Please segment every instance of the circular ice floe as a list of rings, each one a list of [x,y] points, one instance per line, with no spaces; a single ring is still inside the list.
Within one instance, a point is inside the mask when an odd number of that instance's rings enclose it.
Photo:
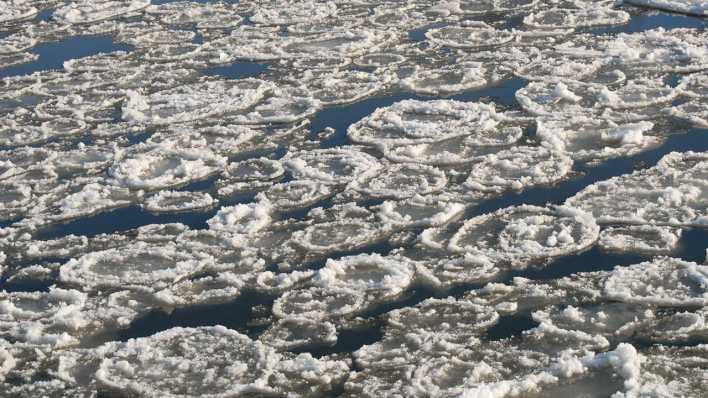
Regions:
[[[314,281],[317,285],[329,289],[350,289],[377,298],[390,297],[398,295],[407,289],[413,281],[415,271],[412,263],[402,258],[389,256],[385,257],[375,254],[363,254],[355,256],[345,257],[338,260],[327,259],[326,266],[317,272]]]
[[[493,262],[508,262],[514,265],[523,265],[533,261],[571,254],[589,247],[598,239],[599,229],[592,216],[587,213],[567,207],[544,208],[532,206],[520,206],[500,210],[494,213],[479,216],[466,221],[463,225],[449,240],[448,249],[454,252],[468,253],[488,259]]]
[[[123,248],[92,252],[76,259],[72,259],[60,268],[59,279],[63,282],[72,284],[90,290],[104,288],[124,288],[128,286],[140,286],[148,289],[159,290],[189,275],[197,273],[213,260],[210,256],[190,254],[172,244],[156,246],[139,242]]]
[[[705,225],[707,199],[704,193],[708,188],[706,181],[708,162],[708,154],[695,152],[678,153],[674,152],[667,155],[655,167],[592,184],[568,200],[566,204],[593,213],[600,223],[622,223],[668,225]]]
[[[216,304],[232,301],[240,296],[244,285],[244,278],[242,276],[227,272],[223,272],[215,276],[207,276],[196,279],[186,279],[167,288],[156,293],[155,298],[159,300],[162,305],[173,307],[177,307]]]
[[[463,300],[457,300],[453,298],[445,299],[428,299],[413,307],[396,310],[389,313],[387,321],[387,333],[407,333],[411,332],[423,334],[442,334],[451,341],[459,341],[460,336],[464,338],[470,336],[479,335],[497,322],[499,315],[492,307]]]
[[[423,195],[437,192],[444,188],[447,183],[447,178],[444,173],[440,170],[431,166],[407,164],[398,164],[385,167],[377,174],[364,175],[351,183],[348,187],[371,198],[389,198],[402,199],[409,198],[418,194]]]
[[[290,350],[307,347],[324,347],[334,345],[337,341],[337,330],[333,324],[319,320],[313,320],[302,318],[287,318],[276,322],[260,336],[260,340],[265,344],[280,350]]]
[[[706,58],[708,51],[705,32],[699,32],[694,29],[666,29],[661,28],[630,34],[619,34],[600,43],[600,47],[606,56],[611,56],[625,68],[643,71],[670,72],[690,72],[704,70],[708,65]]]
[[[178,149],[167,145],[146,145],[136,152],[121,160],[109,170],[109,174],[116,183],[134,189],[146,189],[151,190],[180,185],[207,177],[224,167],[226,162],[225,158],[217,155],[207,149],[195,148]]]
[[[243,21],[243,17],[237,13],[239,10],[231,4],[218,3],[202,4],[190,1],[178,1],[174,2],[150,5],[145,11],[149,14],[158,16],[163,23],[169,25],[185,25],[196,24],[197,28],[208,29],[231,28],[238,25]]]
[[[480,162],[473,165],[470,173],[464,184],[469,189],[486,192],[490,191],[497,192],[512,189],[518,190],[535,185],[549,184],[560,181],[571,171],[573,162],[565,153],[546,149],[542,147],[529,147],[519,146],[483,157]]]
[[[315,224],[297,232],[293,233],[291,238],[292,242],[306,250],[313,253],[324,253],[353,250],[372,244],[383,238],[385,231],[381,230],[380,226],[372,225],[371,221],[366,221],[354,219],[344,219],[335,221]]]
[[[627,3],[635,5],[671,11],[700,16],[708,16],[708,4],[703,0],[625,0]]]
[[[644,134],[653,130],[654,124],[650,122],[624,123],[619,124],[609,120],[579,116],[565,119],[554,119],[538,118],[536,136],[541,139],[542,145],[550,147],[556,150],[565,152],[576,161],[592,162],[622,156],[631,156],[659,144],[659,138]]]
[[[363,307],[364,303],[364,297],[360,292],[347,288],[339,288],[328,286],[324,288],[316,287],[304,290],[295,290],[287,292],[276,300],[273,305],[273,313],[276,317],[281,318],[326,319],[339,317],[354,313]]]
[[[124,120],[132,122],[158,125],[185,122],[229,113],[244,110],[254,105],[263,98],[266,92],[272,88],[272,84],[256,79],[242,79],[225,81],[209,81],[184,85],[147,95],[141,94],[135,91],[127,91],[127,101],[123,104],[122,115]]]
[[[224,175],[231,180],[247,182],[250,181],[264,181],[277,179],[285,173],[285,169],[280,161],[263,158],[257,158],[230,164],[226,169]]]
[[[357,101],[383,90],[392,82],[392,76],[385,74],[360,71],[335,71],[313,76],[315,78],[304,82],[311,96],[326,106],[343,104]]]
[[[634,111],[656,105],[667,103],[674,99],[678,94],[678,90],[667,86],[658,80],[632,80],[617,89],[611,90],[605,86],[601,85],[569,81],[565,82],[548,80],[550,81],[533,82],[516,92],[516,99],[526,111],[536,115],[551,115],[565,116],[574,115],[583,116],[589,113],[599,113],[605,109]]]
[[[212,218],[206,222],[211,230],[235,234],[248,235],[253,234],[265,228],[270,225],[272,208],[268,203],[253,203],[249,204],[240,204],[229,207],[224,207]]]
[[[225,397],[241,395],[292,395],[299,391],[308,391],[307,396],[323,396],[348,373],[348,367],[342,362],[313,359],[309,354],[297,356],[279,354],[274,350],[235,331],[220,326],[189,329],[175,328],[147,337],[116,344],[109,344],[99,348],[104,357],[95,375],[100,391],[152,397],[163,396],[190,396],[207,395],[211,397]]]
[[[708,128],[708,99],[696,99],[691,101],[669,109],[669,114],[679,119],[687,121],[700,128]]]
[[[258,199],[267,201],[277,210],[284,211],[307,207],[311,206],[332,195],[333,193],[329,185],[314,181],[308,180],[296,180],[288,182],[274,185],[264,192],[258,194]]]
[[[159,193],[147,199],[142,207],[152,212],[172,212],[191,211],[208,208],[214,205],[217,201],[211,197],[208,193],[183,191],[160,191]]]
[[[488,76],[489,72],[483,63],[466,61],[450,65],[432,67],[432,69],[426,69],[418,66],[409,77],[401,80],[399,84],[405,89],[426,95],[447,95],[457,93],[462,91],[480,88],[486,86],[489,82]]]
[[[648,225],[644,226],[613,227],[605,229],[601,232],[598,244],[602,248],[610,251],[636,253],[669,253],[677,248],[681,235],[681,230],[669,227],[651,226]]]
[[[434,196],[423,197],[421,196],[415,196],[407,200],[399,201],[387,201],[380,205],[377,213],[383,222],[389,224],[396,226],[415,227],[425,227],[440,226],[444,225],[464,211],[465,207],[462,203],[448,202]]]
[[[26,19],[34,15],[38,12],[38,9],[29,2],[25,2],[21,0],[13,0],[5,4],[4,5],[3,13],[0,17],[0,24],[14,22],[20,20]]]
[[[141,10],[150,5],[150,0],[100,0],[96,1],[80,0],[61,7],[54,11],[53,17],[60,22],[72,24],[85,23],[89,23],[109,19],[133,12]]]
[[[259,6],[255,9],[255,13],[249,19],[254,23],[262,25],[288,25],[322,19],[336,15],[337,11],[337,5],[333,2],[325,2],[305,1],[296,5],[284,4]]]
[[[392,67],[399,64],[403,63],[406,59],[403,55],[392,53],[369,53],[371,54],[366,54],[354,60],[355,64],[361,67],[365,67],[382,68]]]
[[[610,8],[588,6],[590,7],[575,9],[563,9],[557,8],[530,14],[524,18],[524,24],[531,27],[539,29],[575,28],[605,25],[617,25],[629,22],[630,18],[630,14],[624,11],[614,10]]]
[[[498,114],[493,106],[482,103],[471,103],[448,100],[421,101],[415,100],[403,100],[391,106],[377,109],[374,113],[359,121],[348,129],[348,137],[354,142],[371,145],[386,144],[409,144],[441,141],[448,138],[471,135],[479,145],[501,145],[516,141],[507,134],[494,128],[504,119],[503,114]]]
[[[457,48],[469,48],[492,47],[501,45],[512,41],[515,37],[513,33],[508,31],[497,30],[490,28],[485,29],[473,27],[445,27],[428,30],[425,35],[432,42],[442,46]]]
[[[627,267],[616,267],[604,283],[604,294],[611,299],[630,303],[649,304],[672,307],[680,307],[705,306],[708,301],[708,267],[706,266],[671,258],[660,258],[653,261],[634,265]]]
[[[348,183],[364,174],[374,172],[382,166],[375,157],[354,148],[341,147],[336,149],[325,149],[297,152],[288,154],[283,160],[287,168],[297,179],[309,179],[329,184],[344,184]]]

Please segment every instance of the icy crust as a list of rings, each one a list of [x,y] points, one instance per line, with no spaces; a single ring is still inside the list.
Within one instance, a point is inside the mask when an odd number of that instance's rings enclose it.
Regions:
[[[341,383],[348,373],[348,366],[342,361],[316,359],[308,354],[279,354],[274,350],[235,331],[219,326],[190,329],[176,327],[149,337],[131,340],[125,343],[110,343],[96,349],[96,354],[103,356],[95,375],[99,391],[153,397],[163,396],[176,397],[196,396],[207,394],[213,397],[226,397],[238,395],[272,395],[315,397],[326,396],[337,384]]]
[[[606,229],[601,232],[598,244],[602,249],[610,251],[636,253],[636,252],[645,253],[667,254],[675,250],[678,246],[682,230],[669,227],[643,225],[641,226],[611,227]]]
[[[587,213],[568,207],[543,208],[527,205],[503,209],[493,213],[479,216],[468,220],[447,240],[438,241],[435,229],[426,230],[421,237],[423,243],[434,248],[442,248],[453,253],[465,254],[475,258],[477,262],[506,263],[516,266],[522,266],[534,261],[545,260],[583,250],[594,244],[598,237],[599,229],[592,216]]]
[[[566,204],[592,213],[599,223],[618,223],[687,226],[705,226],[706,210],[706,168],[708,163],[706,154],[693,152],[679,153],[674,152],[667,155],[654,167],[593,184],[567,200]],[[621,201],[615,199],[619,197],[626,198]]]
[[[702,0],[690,0],[686,1],[670,0],[624,0],[626,3],[639,6],[655,8],[663,10],[672,11],[700,16],[708,16],[708,5]]]
[[[207,81],[178,87],[170,90],[160,91],[146,96],[136,91],[128,91],[127,100],[123,105],[122,114],[124,120],[136,123],[151,124],[159,125],[186,122],[208,117],[244,110],[254,105],[263,98],[267,90],[272,89],[272,83],[254,79],[227,81]]]
[[[474,164],[464,186],[470,189],[485,192],[501,192],[508,189],[520,190],[526,187],[548,184],[560,181],[571,171],[573,162],[564,152],[549,150],[544,148],[520,146],[482,157],[479,162]]]
[[[159,193],[147,199],[143,205],[146,210],[157,213],[166,212],[173,212],[190,211],[204,209],[211,207],[218,202],[207,193],[198,192],[160,191]]]
[[[141,10],[150,5],[150,0],[106,0],[92,1],[80,0],[82,1],[73,2],[61,7],[54,11],[53,15],[60,23],[76,24],[96,22],[117,17],[129,13]]]

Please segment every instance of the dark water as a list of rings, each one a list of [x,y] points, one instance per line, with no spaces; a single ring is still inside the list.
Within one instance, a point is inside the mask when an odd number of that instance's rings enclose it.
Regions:
[[[632,157],[610,160],[594,167],[576,166],[579,176],[553,186],[528,189],[520,193],[509,193],[471,208],[467,215],[472,216],[519,204],[559,204],[591,183],[655,165],[660,158],[673,151],[708,151],[708,129],[687,128],[671,136],[659,147]],[[247,293],[237,300],[224,304],[177,309],[170,312],[154,311],[136,321],[117,337],[122,340],[147,335],[176,326],[222,325],[245,331],[252,336],[258,336],[264,328],[261,318],[268,317],[273,297]],[[72,234],[89,236],[124,231],[146,225],[180,222],[194,229],[206,229],[206,222],[217,210],[170,214],[152,214],[136,205],[112,210],[38,231],[33,238],[52,239]],[[40,56],[37,62],[0,69],[0,77],[23,75],[45,70],[60,69],[66,60],[112,51],[133,51],[131,46],[117,43],[109,36],[81,36],[41,45],[31,50]],[[322,142],[321,147],[329,148],[348,144],[346,133],[347,127],[380,107],[388,106],[403,99],[434,99],[405,92],[395,92],[382,97],[371,98],[352,104],[324,109],[312,118],[311,131],[313,136],[330,126],[336,133]],[[561,258],[543,266],[505,275],[504,279],[516,276],[544,280],[562,277],[577,272],[606,270],[647,260],[644,256],[607,253],[595,247],[585,252]],[[475,286],[468,286],[442,293],[422,288],[414,289],[399,300],[376,309],[366,315],[374,321],[362,329],[344,330],[336,346],[310,350],[317,355],[340,352],[349,352],[380,339],[382,334],[381,323],[376,321],[377,317],[392,309],[412,305],[430,297],[449,294],[460,295]],[[625,32],[638,32],[658,27],[671,28],[680,27],[705,28],[708,24],[705,19],[659,12],[641,12],[626,26],[591,29],[594,34]],[[517,107],[513,94],[527,83],[523,79],[512,79],[484,89],[465,92],[448,98],[464,101],[489,100],[507,108]],[[673,256],[692,261],[703,262],[708,245],[708,231],[693,229],[684,231],[679,249]],[[503,317],[499,323],[488,331],[486,338],[496,340],[517,336],[536,325],[527,314]],[[203,74],[235,79],[259,75],[268,68],[267,64],[238,62],[232,65],[204,69]],[[40,282],[10,284],[0,283],[0,288],[11,290],[45,290],[48,286]],[[184,187],[190,190],[213,191],[215,178]],[[382,244],[362,248],[360,252],[386,252],[392,248]],[[423,40],[426,28],[410,33],[412,40]],[[304,218],[305,210],[286,215],[295,218]],[[245,195],[233,203],[250,201],[253,196]],[[47,18],[50,13],[45,11],[36,18]],[[157,4],[168,1],[152,1]]]

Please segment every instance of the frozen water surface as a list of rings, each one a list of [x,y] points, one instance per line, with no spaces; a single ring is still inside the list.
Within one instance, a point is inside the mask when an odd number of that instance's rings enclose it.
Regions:
[[[705,397],[708,380],[708,43],[706,1],[582,0],[403,0],[321,1],[5,0],[0,13],[0,397],[415,397],[632,398]]]

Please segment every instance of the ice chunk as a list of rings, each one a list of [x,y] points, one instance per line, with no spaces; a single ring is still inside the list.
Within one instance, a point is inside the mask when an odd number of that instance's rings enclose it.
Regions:
[[[279,318],[287,318],[324,319],[340,317],[357,312],[364,306],[364,297],[359,291],[348,288],[339,288],[331,286],[323,288],[316,287],[303,290],[293,290],[285,293],[274,302],[272,311],[275,316]]]
[[[260,340],[266,345],[271,346],[279,350],[286,350],[301,349],[311,347],[327,347],[335,344],[337,340],[337,332],[335,326],[329,322],[324,322],[320,320],[315,320],[295,318],[287,318],[276,322],[260,336]]]
[[[424,227],[441,226],[446,224],[454,218],[462,213],[465,207],[462,203],[448,202],[434,196],[423,197],[417,195],[407,200],[399,201],[387,201],[380,205],[378,211],[378,216],[386,223],[392,224],[396,226],[417,227]]]
[[[512,32],[492,29],[493,28],[459,27],[449,27],[431,29],[426,32],[426,37],[432,42],[439,45],[456,48],[469,48],[492,47],[501,45],[509,42],[513,40],[515,36]]]
[[[96,22],[117,17],[122,15],[141,10],[150,5],[150,0],[100,0],[96,1],[80,0],[63,6],[54,11],[53,17],[62,23],[79,24]]]
[[[260,193],[257,198],[260,200],[264,200],[271,204],[273,208],[279,211],[287,211],[311,206],[331,196],[333,193],[328,185],[316,181],[306,180],[296,180],[288,182],[274,185],[264,192]]]
[[[624,11],[608,8],[587,6],[589,7],[574,9],[556,8],[542,11],[530,14],[524,18],[524,24],[537,29],[547,29],[574,28],[607,25],[618,25],[627,23],[630,19],[630,14]]]

